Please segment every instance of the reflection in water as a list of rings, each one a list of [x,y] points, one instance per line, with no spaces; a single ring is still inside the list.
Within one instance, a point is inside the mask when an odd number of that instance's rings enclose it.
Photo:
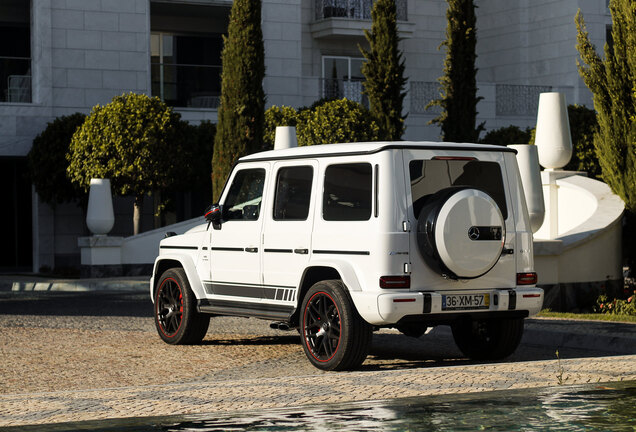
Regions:
[[[449,396],[423,397],[329,405],[318,407],[263,410],[256,412],[243,412],[230,415],[207,415],[146,419],[131,419],[102,422],[87,422],[36,428],[42,431],[129,431],[152,432],[301,431],[464,431],[486,430],[507,431],[636,431],[636,382],[626,382],[583,386],[573,386],[490,392]],[[22,427],[23,432],[30,429]]]

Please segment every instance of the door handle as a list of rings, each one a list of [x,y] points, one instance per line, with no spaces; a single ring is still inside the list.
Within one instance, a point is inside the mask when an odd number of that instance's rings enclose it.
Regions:
[[[245,248],[245,251],[251,253],[256,253],[258,252],[258,248],[256,247],[249,247]]]
[[[294,253],[297,254],[308,254],[308,249],[294,249]]]

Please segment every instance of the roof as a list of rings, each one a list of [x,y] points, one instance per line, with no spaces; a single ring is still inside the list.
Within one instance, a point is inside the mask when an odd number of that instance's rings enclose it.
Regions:
[[[389,149],[398,148],[423,149],[434,150],[463,150],[478,151],[515,152],[517,151],[503,146],[487,145],[483,144],[439,142],[427,142],[401,141],[393,142],[385,141],[383,142],[372,142],[350,143],[331,144],[296,147],[287,149],[266,151],[252,154],[239,159],[240,162],[267,160],[293,159],[297,158],[334,156],[339,155],[370,154]]]

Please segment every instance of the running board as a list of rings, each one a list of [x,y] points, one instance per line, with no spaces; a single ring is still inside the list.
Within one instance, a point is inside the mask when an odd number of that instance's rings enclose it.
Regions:
[[[227,316],[250,317],[280,321],[288,321],[294,311],[294,307],[290,306],[258,303],[241,302],[222,300],[211,300],[206,299],[198,301],[198,311],[202,313]]]

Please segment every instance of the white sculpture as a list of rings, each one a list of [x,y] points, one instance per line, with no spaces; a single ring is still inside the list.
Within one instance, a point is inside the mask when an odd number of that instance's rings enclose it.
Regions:
[[[89,229],[94,235],[104,235],[109,233],[114,224],[114,214],[112,200],[110,179],[91,179],[88,206],[86,218],[86,222]]]
[[[538,148],[539,163],[545,168],[551,170],[563,168],[569,162],[572,155],[572,144],[565,95],[561,93],[554,92],[540,93],[537,119],[535,143]]]
[[[541,176],[540,171],[538,153],[538,149],[536,145],[519,144],[515,145],[510,145],[507,147],[517,150],[517,160],[526,202],[530,218],[530,223],[533,234],[537,232],[543,223],[545,215],[545,208]]]
[[[296,147],[298,146],[297,138],[296,133],[296,128],[293,126],[276,126],[275,137],[274,150],[278,150]]]

